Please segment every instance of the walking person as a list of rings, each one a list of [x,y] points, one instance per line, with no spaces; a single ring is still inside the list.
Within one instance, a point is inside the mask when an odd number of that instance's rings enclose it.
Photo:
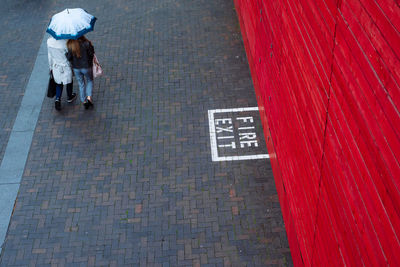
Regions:
[[[85,36],[80,36],[77,40],[71,39],[67,41],[67,45],[68,51],[66,55],[67,58],[70,62],[74,73],[79,85],[80,93],[80,99],[86,109],[94,106],[92,97],[93,81],[93,66],[94,48],[92,44]]]
[[[52,73],[54,80],[56,84],[56,88],[55,109],[59,111],[61,108],[61,98],[63,89],[63,85],[67,85],[67,96],[68,94],[67,102],[71,103],[76,99],[76,95],[73,91],[73,85],[72,72],[70,64],[65,55],[67,51],[67,40],[57,40],[51,36],[47,41],[48,54],[49,68]]]

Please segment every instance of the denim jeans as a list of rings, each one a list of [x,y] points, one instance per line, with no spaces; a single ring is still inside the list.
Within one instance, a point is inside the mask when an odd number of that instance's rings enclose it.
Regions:
[[[93,75],[92,68],[87,68],[77,69],[73,68],[74,73],[79,85],[80,93],[80,98],[81,102],[85,102],[85,101],[87,97],[92,95],[93,81]]]
[[[56,100],[60,100],[62,95],[63,88],[63,84],[56,84]],[[66,85],[68,86],[66,86],[68,98],[71,98],[72,96],[73,86],[73,82],[70,83]]]

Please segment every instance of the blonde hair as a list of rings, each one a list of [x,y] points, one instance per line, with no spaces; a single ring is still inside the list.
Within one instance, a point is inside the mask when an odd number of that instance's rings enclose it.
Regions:
[[[67,46],[68,50],[72,52],[72,53],[75,57],[79,58],[81,57],[79,41],[71,39],[67,41]]]
[[[78,40],[69,39],[67,42],[67,46],[68,50],[70,50],[75,57],[79,58],[81,57],[80,44],[81,43],[83,43],[87,41],[91,46],[91,42],[84,36],[82,36],[77,39]]]

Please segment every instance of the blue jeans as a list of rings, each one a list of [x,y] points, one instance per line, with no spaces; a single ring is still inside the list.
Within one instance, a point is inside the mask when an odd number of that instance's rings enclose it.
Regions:
[[[85,101],[87,97],[92,95],[93,81],[93,75],[92,68],[87,68],[77,69],[73,68],[74,73],[79,85],[80,93],[80,98],[81,102],[85,102]]]

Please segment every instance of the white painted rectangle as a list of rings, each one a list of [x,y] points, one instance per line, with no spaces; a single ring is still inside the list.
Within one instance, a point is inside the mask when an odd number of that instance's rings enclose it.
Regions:
[[[218,154],[218,150],[216,130],[214,114],[217,113],[239,112],[252,111],[259,111],[258,107],[248,107],[246,108],[221,109],[208,110],[208,111],[210,138],[211,151],[212,161],[226,161],[243,160],[260,159],[269,158],[268,154],[245,155],[239,156],[226,156],[220,157]],[[227,139],[227,137],[218,137],[218,139]]]

